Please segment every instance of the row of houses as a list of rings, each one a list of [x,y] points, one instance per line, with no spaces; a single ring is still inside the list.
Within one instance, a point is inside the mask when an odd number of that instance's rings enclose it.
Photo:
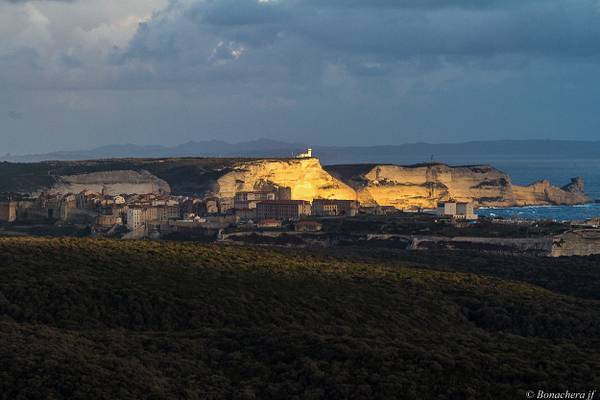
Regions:
[[[346,200],[331,200],[315,199],[313,203],[303,200],[275,199],[271,192],[261,192],[251,193],[245,192],[236,196],[234,203],[248,205],[253,208],[237,208],[229,209],[227,213],[216,213],[202,216],[192,212],[182,204],[178,206],[167,206],[129,205],[121,223],[127,226],[130,231],[139,233],[150,237],[193,229],[222,229],[237,224],[259,228],[280,228],[283,222],[295,221],[294,230],[305,232],[316,232],[321,230],[320,222],[300,220],[308,216],[356,215],[358,210],[358,202]]]
[[[96,223],[101,226],[112,226],[116,224],[125,224],[131,229],[135,229],[148,221],[166,221],[172,219],[191,219],[204,216],[232,214],[243,220],[278,220],[282,221],[299,219],[305,216],[355,216],[359,210],[359,203],[353,200],[333,199],[314,199],[312,203],[304,200],[291,200],[289,192],[268,191],[238,192],[233,199],[219,198],[214,197],[205,199],[151,194],[146,195],[110,196],[85,191],[75,195],[43,194],[35,199],[0,202],[0,221],[11,222],[16,220],[49,219],[68,221],[79,219],[96,219]],[[459,219],[472,220],[477,218],[472,203],[447,201],[439,204],[436,214]],[[382,208],[381,212],[374,208],[375,213],[388,213]]]
[[[19,220],[29,220],[60,219],[65,220],[67,216],[70,207],[75,208],[75,197],[49,196],[45,196],[34,199],[24,199],[4,201],[0,202],[0,222],[13,222]]]
[[[354,216],[358,214],[360,204],[356,201],[350,200],[322,199],[314,199],[312,203],[301,200],[267,200],[256,202],[255,218],[260,221],[269,219],[280,220],[296,220],[304,216]],[[473,203],[469,202],[462,202],[449,201],[440,203],[436,211],[437,215],[460,220],[475,220],[478,218]],[[371,207],[373,213],[385,215],[392,212],[398,212],[394,207]]]
[[[180,218],[182,212],[186,210],[196,213],[206,209],[207,203],[193,202],[190,198],[158,194],[106,195],[90,192],[86,190],[76,194],[44,193],[35,198],[24,198],[17,200],[10,200],[0,201],[0,222],[28,221],[42,223],[59,221],[67,223],[84,224],[107,226],[126,223],[128,214],[131,208],[133,214],[140,214],[136,210],[146,210],[147,219],[159,219]],[[215,213],[220,212],[215,205]],[[131,220],[137,220],[134,216]]]
[[[278,220],[295,220],[305,216],[354,216],[358,213],[359,205],[358,201],[346,200],[314,199],[311,205],[310,201],[298,200],[267,200],[256,203],[256,219],[259,220],[273,219]]]
[[[361,207],[357,200],[337,199],[292,200],[290,188],[282,188],[274,190],[244,191],[237,192],[232,198],[176,196],[152,193],[147,194],[109,195],[105,193],[95,193],[86,190],[76,194],[41,194],[38,198],[14,201],[0,202],[0,221],[31,220],[58,220],[70,223],[94,224],[99,231],[112,229],[116,226],[126,226],[131,232],[143,228],[163,231],[191,227],[199,227],[215,229],[225,228],[231,224],[231,218],[220,218],[231,216],[237,223],[254,225],[259,227],[280,226],[281,222],[305,220],[310,216],[320,217],[355,216],[359,212],[385,215],[397,211],[394,207]],[[446,202],[437,210],[439,215],[470,220],[476,218],[472,203]],[[299,223],[298,230],[318,230],[313,223]]]
[[[182,219],[179,205],[167,205],[153,206],[133,205],[126,210],[126,222],[128,229],[135,230],[149,222],[156,221],[158,222]]]

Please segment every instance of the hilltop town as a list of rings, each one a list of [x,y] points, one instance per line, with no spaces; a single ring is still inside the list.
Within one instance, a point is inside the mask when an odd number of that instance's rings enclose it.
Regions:
[[[96,231],[109,234],[117,231],[128,232],[126,237],[145,237],[153,233],[162,234],[196,228],[222,229],[242,222],[259,226],[281,226],[282,222],[296,221],[309,216],[356,216],[359,210],[359,204],[356,200],[340,199],[315,199],[311,202],[302,200],[292,200],[289,187],[273,191],[238,191],[233,198],[178,196],[165,193],[121,194],[108,194],[106,190],[99,193],[87,189],[77,193],[41,193],[38,197],[10,199],[0,202],[0,221],[11,222],[57,223],[93,226]],[[378,213],[384,212],[386,208],[373,209],[368,212]]]
[[[542,229],[530,223],[523,238],[523,221],[479,220],[476,211],[481,205],[574,204],[589,201],[583,190],[583,180],[575,178],[563,188],[552,187],[546,180],[527,186],[513,185],[507,175],[489,166],[450,167],[444,164],[406,166],[386,165],[350,165],[322,167],[309,149],[295,158],[266,160],[196,159],[115,160],[91,162],[32,164],[0,163],[0,175],[3,166],[11,170],[13,187],[7,179],[0,203],[0,233],[7,235],[36,234],[60,234],[101,236],[128,239],[175,239],[266,244],[331,246],[346,243],[373,243],[394,241],[397,245],[417,249],[433,245],[456,248],[469,243],[489,250],[526,252],[549,255],[591,254],[600,251],[590,222],[584,223],[585,234],[569,235],[570,241],[586,243],[559,247],[572,227],[561,225]],[[43,168],[49,168],[47,174],[42,174]],[[465,240],[474,235],[477,240]]]

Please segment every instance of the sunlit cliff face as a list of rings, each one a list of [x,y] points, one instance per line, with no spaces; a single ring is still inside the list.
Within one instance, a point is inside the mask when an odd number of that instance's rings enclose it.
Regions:
[[[439,201],[451,200],[473,202],[477,205],[496,206],[549,204],[574,204],[588,202],[589,198],[580,190],[568,191],[552,186],[547,182],[539,182],[526,186],[513,185],[508,175],[490,166],[452,167],[442,164],[413,167],[390,165],[375,166],[368,172],[364,174],[364,184],[355,188],[358,193],[358,198],[361,203],[393,206],[397,208],[435,208]]]
[[[513,197],[510,179],[507,175],[495,169],[486,166],[464,167],[451,167],[441,164],[416,167],[406,167],[395,165],[386,165],[376,166],[370,171],[364,175],[368,183],[364,188],[359,189],[359,199],[372,199],[376,203],[382,205],[390,205],[400,208],[435,208],[438,202],[446,200],[469,201],[484,199],[488,201],[511,202]]]
[[[359,165],[329,166],[326,171],[315,157],[299,159],[271,159],[229,162],[198,169],[191,169],[172,183],[160,168],[152,171],[110,170],[72,175],[56,176],[56,181],[49,191],[65,193],[91,189],[98,192],[105,190],[116,194],[123,193],[170,192],[170,184],[181,186],[201,182],[196,186],[191,185],[198,195],[208,194],[231,199],[237,192],[289,188],[292,199],[311,201],[317,198],[330,199],[359,200],[361,204],[369,206],[393,206],[399,209],[434,208],[439,201],[451,200],[472,202],[480,206],[502,206],[556,204],[578,204],[590,201],[583,191],[583,181],[575,180],[565,188],[555,187],[545,180],[526,186],[513,185],[508,175],[490,166],[452,167],[442,164],[411,166],[385,165]],[[181,161],[173,160],[175,166]]]
[[[311,201],[316,198],[357,199],[355,190],[326,172],[316,158],[308,158],[306,159],[274,160],[268,160],[245,163],[239,166],[233,171],[219,178],[217,182],[217,195],[224,197],[233,197],[236,192],[258,190],[270,186],[291,188],[292,199]]]
[[[538,183],[527,186],[517,186],[512,184],[509,176],[495,168],[487,166],[451,167],[443,164],[408,167],[393,165],[375,165],[364,174],[350,179],[344,178],[352,187],[325,171],[316,158],[254,161],[238,165],[233,171],[218,179],[216,187],[217,195],[223,197],[233,197],[237,191],[247,191],[285,187],[291,188],[292,199],[311,201],[316,198],[339,199],[356,199],[365,205],[393,206],[400,209],[419,208],[435,208],[440,200],[473,201],[477,205],[502,206],[536,204],[572,204],[585,202],[589,200],[582,192],[570,192],[545,184]]]

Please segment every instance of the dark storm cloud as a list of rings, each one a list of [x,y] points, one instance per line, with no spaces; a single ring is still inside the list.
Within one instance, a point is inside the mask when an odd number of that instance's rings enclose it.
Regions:
[[[452,57],[456,60],[490,56],[500,54],[516,54],[565,57],[594,56],[600,54],[600,6],[594,1],[582,1],[575,3],[563,1],[544,2],[535,0],[521,1],[444,2],[440,1],[360,1],[356,0],[319,2],[308,0],[259,2],[254,0],[222,0],[218,1],[201,1],[187,7],[173,0],[170,7],[142,26],[128,48],[121,54],[126,58],[153,58],[201,63],[209,58],[206,53],[220,41],[236,44],[247,51],[249,59],[252,48],[260,50],[267,70],[275,63],[285,62],[281,56],[294,52],[304,55],[303,62],[313,63],[315,56],[321,61],[348,63],[356,72],[366,69],[352,64],[371,59],[379,63],[394,63],[400,60],[435,56]],[[390,70],[389,66],[378,68],[383,71]]]
[[[443,142],[473,139],[563,137],[593,138],[600,121],[595,105],[600,92],[600,0],[164,0],[151,0],[126,0],[122,8],[98,0],[74,3],[64,8],[57,1],[41,0],[24,5],[7,5],[7,0],[0,0],[4,14],[0,12],[0,30],[8,38],[0,41],[0,86],[13,90],[12,97],[0,95],[0,109],[23,109],[35,117],[22,120],[3,119],[17,133],[20,146],[44,146],[33,133],[54,129],[56,147],[85,147],[121,141],[170,144],[219,137],[232,141],[268,137],[282,140],[355,144],[406,142],[420,140]],[[98,20],[86,9],[94,6]]]
[[[225,0],[213,1],[199,2],[189,10],[188,16],[212,25],[237,26],[244,25],[255,26],[273,23],[281,23],[288,20],[293,9],[287,5],[278,3],[251,1]]]
[[[531,0],[527,1],[519,0],[480,0],[476,1],[472,0],[329,0],[325,2],[318,0],[301,0],[300,2],[304,4],[321,7],[342,7],[346,8],[350,7],[361,8],[385,8],[408,9],[419,9],[423,10],[440,9],[491,9],[508,8],[518,6],[525,4],[540,3],[547,0]]]

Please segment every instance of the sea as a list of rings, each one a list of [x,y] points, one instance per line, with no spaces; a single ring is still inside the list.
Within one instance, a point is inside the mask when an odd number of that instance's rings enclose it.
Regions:
[[[514,184],[525,185],[541,179],[546,179],[556,186],[563,186],[568,183],[572,177],[580,176],[584,178],[585,186],[585,191],[593,200],[600,199],[600,159],[575,160],[571,159],[547,160],[494,160],[486,162],[509,174]],[[585,220],[600,216],[600,202],[581,205],[569,206],[538,206],[495,208],[479,208],[479,214],[485,216],[492,216],[530,220],[545,220],[562,221]]]

